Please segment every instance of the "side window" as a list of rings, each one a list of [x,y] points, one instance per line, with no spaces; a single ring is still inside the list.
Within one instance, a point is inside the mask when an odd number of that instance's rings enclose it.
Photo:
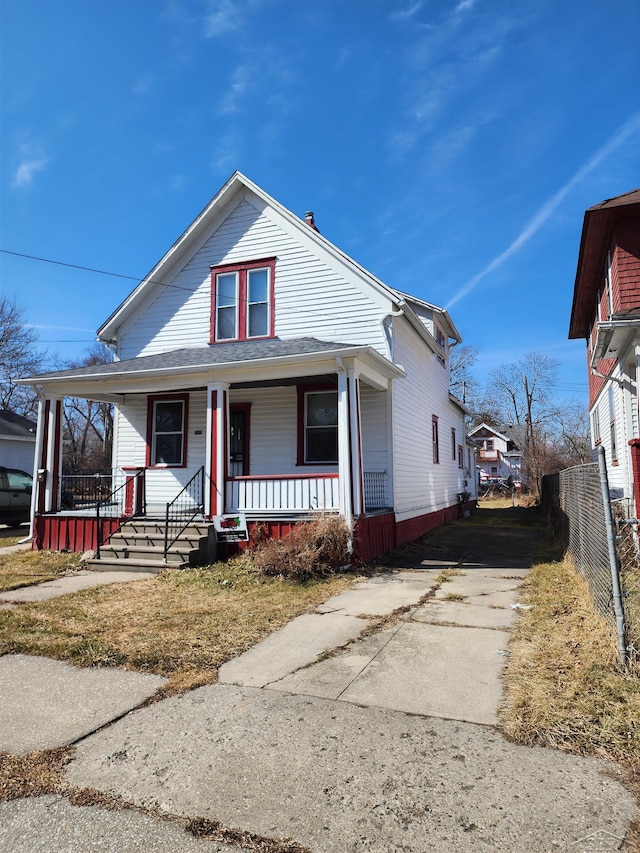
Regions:
[[[432,415],[432,436],[433,458],[433,462],[437,464],[439,463],[439,443],[438,420],[438,416]]]

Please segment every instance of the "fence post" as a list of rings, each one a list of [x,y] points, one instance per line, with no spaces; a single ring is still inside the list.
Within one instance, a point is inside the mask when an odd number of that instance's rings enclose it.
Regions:
[[[625,626],[619,574],[619,568],[615,544],[614,529],[604,448],[601,444],[598,448],[598,462],[604,509],[612,582],[612,594],[617,630],[620,663],[625,667],[627,660],[627,652],[625,640]]]

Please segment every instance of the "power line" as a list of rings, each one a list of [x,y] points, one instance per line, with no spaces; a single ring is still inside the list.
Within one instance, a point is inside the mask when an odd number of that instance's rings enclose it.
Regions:
[[[0,253],[22,258],[83,271],[139,282],[143,280],[139,277],[92,268],[85,266],[32,255],[29,254],[16,252],[4,249],[0,249]],[[154,284],[194,293],[193,289],[157,280],[150,279],[149,282]]]

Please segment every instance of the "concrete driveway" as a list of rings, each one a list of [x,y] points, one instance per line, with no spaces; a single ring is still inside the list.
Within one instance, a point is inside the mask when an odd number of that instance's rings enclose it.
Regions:
[[[635,810],[634,800],[613,777],[604,762],[510,744],[494,728],[501,693],[500,675],[508,650],[509,632],[518,616],[518,589],[533,559],[538,533],[530,529],[493,529],[460,522],[434,534],[427,543],[395,554],[387,575],[371,578],[296,620],[220,670],[220,683],[134,710],[76,741],[75,757],[66,770],[69,783],[79,788],[93,788],[143,808],[155,808],[181,819],[201,817],[250,834],[253,840],[286,837],[314,853],[354,851],[494,851],[540,853],[619,849]],[[34,850],[33,839],[46,836],[48,851],[104,849],[91,844],[89,817],[75,847],[57,845],[55,831],[40,821],[48,803],[19,801],[0,805],[0,846],[20,853]],[[31,711],[14,690],[14,700],[26,722]],[[0,712],[0,740],[7,750],[6,729]],[[269,848],[244,847],[241,839],[231,846],[236,850]],[[126,822],[135,812],[121,812],[117,820]],[[218,842],[207,841],[209,850],[222,850]],[[61,815],[71,806],[55,801]],[[60,729],[59,741],[68,742],[69,734]],[[20,677],[29,681],[29,666],[28,662]],[[455,569],[445,581],[444,569]]]

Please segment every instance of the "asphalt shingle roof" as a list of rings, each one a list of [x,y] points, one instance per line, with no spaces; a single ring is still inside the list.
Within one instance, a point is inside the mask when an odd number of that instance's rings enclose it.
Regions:
[[[0,436],[4,437],[21,438],[31,438],[35,439],[36,424],[28,419],[10,411],[0,410]]]
[[[71,378],[76,377],[113,376],[123,373],[133,373],[147,371],[160,371],[164,368],[188,368],[212,366],[262,360],[282,357],[313,354],[348,348],[358,348],[351,344],[322,341],[312,338],[297,338],[288,340],[272,339],[257,341],[246,341],[218,344],[206,347],[186,348],[99,365],[46,373],[28,378],[33,380],[60,377]]]

